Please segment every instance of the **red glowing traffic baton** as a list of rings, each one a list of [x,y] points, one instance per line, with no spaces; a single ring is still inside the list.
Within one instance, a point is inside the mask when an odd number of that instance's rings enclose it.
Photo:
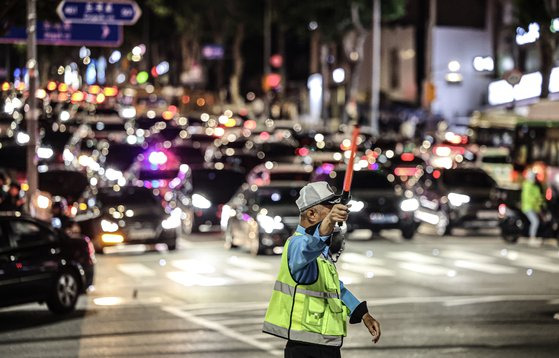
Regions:
[[[360,132],[360,127],[356,124],[353,129],[351,141],[351,147],[350,149],[351,153],[348,164],[346,169],[341,200],[341,204],[347,204],[350,199],[350,192],[353,175],[354,166],[354,162],[356,154],[357,148],[357,142]]]

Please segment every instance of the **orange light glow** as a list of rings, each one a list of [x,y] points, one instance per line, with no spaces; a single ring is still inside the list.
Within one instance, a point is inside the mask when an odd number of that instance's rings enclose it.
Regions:
[[[24,82],[20,82],[17,86],[16,90],[17,89],[19,91],[24,91],[25,89],[25,84]]]
[[[206,102],[204,98],[198,98],[196,102],[196,104],[200,107],[204,106]]]
[[[69,97],[67,93],[60,93],[58,96],[58,101],[62,102],[67,101]]]
[[[234,118],[230,118],[224,123],[225,127],[229,127],[227,128],[233,127],[237,124],[236,120]]]
[[[251,130],[255,129],[257,125],[255,120],[246,120],[248,121],[244,122],[244,127]]]
[[[164,111],[162,114],[163,119],[167,120],[171,120],[174,116],[173,112],[169,111]]]
[[[190,101],[190,96],[186,95],[183,95],[181,99],[182,103],[184,104],[188,104]]]
[[[96,98],[96,102],[98,103],[102,103],[104,102],[106,97],[105,96],[103,93],[98,93],[100,94],[97,94]]]
[[[112,97],[116,96],[118,92],[118,88],[116,87],[105,87],[103,90],[104,95],[107,97]]]
[[[65,83],[60,83],[58,86],[58,91],[61,92],[67,92],[68,90],[68,85]]]
[[[100,93],[101,91],[101,90],[100,86],[96,85],[93,85],[89,87],[89,93],[93,94],[95,95]]]
[[[49,81],[47,85],[47,90],[52,91],[56,90],[57,86],[56,82],[52,81]]]
[[[75,103],[78,102],[80,102],[84,100],[84,96],[83,92],[79,91],[77,91],[73,93],[71,97],[71,101]]]
[[[9,90],[11,86],[10,83],[6,82],[3,82],[2,85],[2,91],[7,91]]]

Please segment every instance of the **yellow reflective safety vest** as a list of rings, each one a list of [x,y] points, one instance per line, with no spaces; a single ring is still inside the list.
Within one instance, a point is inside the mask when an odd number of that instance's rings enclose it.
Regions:
[[[346,322],[350,311],[341,301],[340,283],[336,268],[332,262],[322,255],[315,260],[318,267],[318,279],[312,284],[298,284],[291,275],[288,263],[288,249],[290,240],[287,240],[283,251],[280,270],[276,281],[263,326],[263,332],[290,340],[330,346],[341,346],[347,331]],[[303,235],[297,231],[294,236]]]

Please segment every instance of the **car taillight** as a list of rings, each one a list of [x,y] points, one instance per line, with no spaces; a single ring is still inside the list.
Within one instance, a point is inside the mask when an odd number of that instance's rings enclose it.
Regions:
[[[85,237],[85,239],[87,243],[88,251],[91,262],[94,263],[96,259],[95,254],[95,249],[93,244],[89,238],[87,237]]]

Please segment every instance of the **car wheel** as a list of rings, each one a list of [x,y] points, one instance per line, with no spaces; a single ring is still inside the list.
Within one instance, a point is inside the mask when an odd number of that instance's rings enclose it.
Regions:
[[[51,312],[58,314],[68,313],[74,310],[79,296],[79,283],[77,274],[69,270],[65,270],[58,274],[55,281],[54,286],[47,302],[47,306]]]
[[[517,243],[518,239],[519,239],[519,235],[518,234],[506,233],[508,234],[503,233],[502,236],[505,242],[510,243],[512,244]]]
[[[414,237],[415,233],[415,228],[412,226],[405,226],[401,228],[401,232],[404,239],[409,240],[410,240]]]
[[[177,248],[177,239],[175,238],[174,240],[170,241],[167,243],[167,247],[169,251],[175,251]]]
[[[225,239],[224,247],[229,250],[237,247],[234,243],[234,239],[233,235],[232,224],[230,221],[227,225],[224,235],[224,241]]]

